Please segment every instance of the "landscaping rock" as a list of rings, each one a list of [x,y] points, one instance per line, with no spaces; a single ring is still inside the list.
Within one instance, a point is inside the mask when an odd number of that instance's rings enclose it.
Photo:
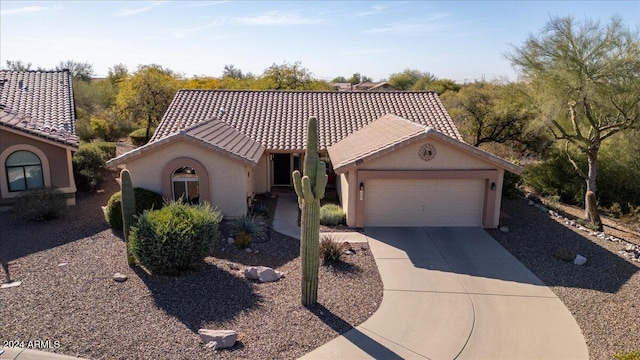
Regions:
[[[527,203],[529,206],[534,206],[535,204],[532,200],[528,200]]]
[[[252,253],[252,250],[250,248],[246,248],[245,251],[247,253]]]
[[[228,262],[227,265],[228,265],[230,269],[235,270],[240,270],[240,266],[237,264],[232,262]]]
[[[235,243],[235,240],[232,238],[230,236],[227,240],[227,244],[230,245],[231,245]]]
[[[226,348],[234,346],[237,340],[238,335],[236,331],[230,330],[219,330],[199,329],[198,332],[200,336],[202,341],[209,347],[215,350],[219,348]]]
[[[113,280],[117,282],[123,282],[127,281],[128,277],[127,275],[120,273],[115,273],[113,276]]]
[[[347,250],[343,252],[345,255],[353,255],[356,253],[352,250]]]
[[[262,266],[251,266],[253,267],[248,267],[244,270],[244,274],[245,278],[252,280],[257,280],[261,282],[271,282],[278,281],[283,275],[283,273],[275,270],[271,268]]]
[[[574,260],[574,264],[577,265],[584,265],[587,261],[586,257],[585,257],[581,255],[577,255],[575,259]]]
[[[509,229],[507,226],[501,226],[503,227],[499,227],[499,230],[504,233],[509,233],[510,230]]]

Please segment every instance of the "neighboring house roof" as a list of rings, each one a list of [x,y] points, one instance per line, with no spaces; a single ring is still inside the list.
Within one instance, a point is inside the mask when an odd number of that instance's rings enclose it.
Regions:
[[[0,108],[0,128],[5,127],[16,129],[22,132],[30,134],[76,148],[78,147],[79,143],[78,137],[75,135],[63,130],[61,131],[54,127],[54,128],[47,127],[46,122],[41,120],[37,120],[24,115],[19,115]]]
[[[148,151],[177,140],[186,140],[205,147],[212,150],[220,152],[250,166],[256,166],[265,149],[261,145],[220,120],[210,120],[190,127],[154,142],[151,142],[141,147],[137,148],[108,161],[107,164],[111,166],[124,163],[143,154]]]
[[[76,147],[78,146],[78,139],[75,135],[75,111],[72,87],[71,76],[68,70],[56,71],[14,71],[0,70],[0,125],[19,130],[33,135]]]
[[[335,173],[342,173],[356,166],[389,153],[395,149],[420,139],[433,138],[447,143],[459,149],[513,173],[520,174],[523,169],[499,157],[474,147],[460,140],[442,134],[432,128],[421,125],[393,115],[385,115],[332,146],[328,150]]]
[[[353,86],[353,91],[402,91],[402,90],[391,85],[386,82],[379,82],[375,83],[371,82],[363,82],[365,83],[360,83]]]
[[[431,127],[453,138],[463,140],[435,92],[360,92],[276,91],[210,90],[180,90],[174,98],[151,140],[152,143],[160,140],[190,126],[213,119],[218,119],[223,121],[271,151],[304,151],[306,139],[306,125],[309,117],[317,115],[319,127],[319,148],[323,150],[384,115],[393,114],[425,126]]]

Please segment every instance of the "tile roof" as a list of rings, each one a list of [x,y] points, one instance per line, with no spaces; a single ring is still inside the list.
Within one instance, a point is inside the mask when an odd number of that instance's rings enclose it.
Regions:
[[[42,137],[77,147],[78,140],[75,136],[75,109],[73,99],[71,76],[68,70],[56,71],[14,71],[0,70],[0,117],[0,125],[11,127]]]
[[[323,150],[384,115],[393,114],[423,125],[428,126],[456,139],[463,140],[435,92],[354,92],[282,91],[206,90],[180,90],[174,98],[150,142],[157,141],[181,130],[210,119],[220,119],[271,151],[303,151],[306,139],[306,122],[310,116],[317,116],[319,125],[319,147]]]
[[[187,140],[205,147],[222,153],[251,166],[256,166],[261,156],[264,152],[265,148],[256,142],[220,120],[210,120],[190,127],[156,141],[147,144],[141,147],[134,149],[106,162],[110,166],[119,165],[150,150],[180,139]]]
[[[429,127],[392,115],[385,115],[365,126],[348,137],[327,148],[335,173],[342,173],[362,163],[384,155],[396,149],[419,139],[432,137],[452,145],[457,148],[514,173],[520,174],[523,169],[499,157],[472,146],[462,141],[443,134]]]

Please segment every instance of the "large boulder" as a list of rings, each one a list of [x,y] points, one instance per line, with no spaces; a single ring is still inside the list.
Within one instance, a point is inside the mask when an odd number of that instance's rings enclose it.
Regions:
[[[253,266],[247,267],[244,271],[245,278],[252,280],[257,280],[261,282],[271,282],[278,281],[283,275],[283,273],[275,270],[271,268],[262,266]]]
[[[199,329],[198,332],[202,340],[206,345],[214,350],[220,348],[226,348],[234,346],[237,340],[238,335],[236,331],[230,330],[221,330]]]

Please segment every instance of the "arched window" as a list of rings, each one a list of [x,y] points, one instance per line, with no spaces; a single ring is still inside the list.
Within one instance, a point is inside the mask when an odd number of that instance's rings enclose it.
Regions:
[[[18,150],[9,155],[6,160],[5,165],[7,176],[9,192],[14,192],[35,189],[44,187],[44,181],[42,163],[39,157],[30,151],[24,150]]]
[[[172,177],[173,193],[173,197],[176,201],[180,199],[190,204],[199,204],[200,195],[199,186],[199,179],[194,169],[190,167],[181,167],[174,171]]]

